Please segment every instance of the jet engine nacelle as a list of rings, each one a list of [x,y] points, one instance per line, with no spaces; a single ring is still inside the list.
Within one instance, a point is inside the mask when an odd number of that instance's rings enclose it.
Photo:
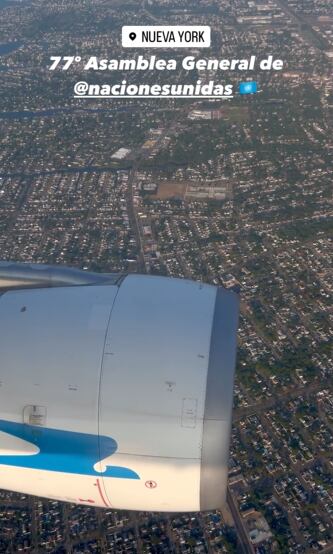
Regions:
[[[188,280],[133,274],[125,275],[97,274],[65,268],[3,262],[0,268],[0,488],[76,503],[121,509],[152,511],[193,511],[216,509],[225,503],[228,469],[228,458],[231,424],[238,310],[238,297],[234,292]]]

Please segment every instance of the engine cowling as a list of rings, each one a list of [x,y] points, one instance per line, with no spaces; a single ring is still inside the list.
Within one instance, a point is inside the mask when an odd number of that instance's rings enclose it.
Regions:
[[[124,509],[152,511],[194,511],[218,508],[224,503],[226,493],[238,316],[238,296],[231,291],[187,280],[143,275],[102,275],[64,268],[7,263],[0,266],[0,488],[72,502]]]

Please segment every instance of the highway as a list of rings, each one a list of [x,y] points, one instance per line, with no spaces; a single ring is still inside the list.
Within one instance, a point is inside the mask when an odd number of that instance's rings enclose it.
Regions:
[[[249,539],[246,531],[241,517],[239,513],[235,502],[233,498],[229,486],[227,492],[227,503],[233,517],[237,533],[238,541],[240,547],[243,554],[255,554],[254,549]]]

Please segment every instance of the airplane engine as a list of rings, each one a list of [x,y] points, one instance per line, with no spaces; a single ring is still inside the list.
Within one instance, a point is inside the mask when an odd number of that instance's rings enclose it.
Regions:
[[[119,509],[174,512],[218,509],[225,501],[227,484],[238,317],[238,294],[222,288],[181,279],[136,274],[99,274],[69,268],[2,262],[0,266],[0,488],[75,503]]]

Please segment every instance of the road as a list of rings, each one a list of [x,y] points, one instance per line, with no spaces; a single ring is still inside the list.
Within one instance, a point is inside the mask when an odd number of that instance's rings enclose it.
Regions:
[[[232,495],[230,488],[228,486],[227,493],[227,503],[230,510],[232,514],[237,532],[238,542],[243,554],[255,554],[254,549],[249,539],[242,520],[235,502]]]
[[[136,183],[137,164],[135,161],[133,167],[129,174],[128,184],[127,201],[128,212],[129,218],[131,225],[132,230],[134,234],[137,246],[138,251],[137,258],[137,273],[146,273],[146,269],[144,257],[144,253],[141,234],[140,229],[138,218],[134,203],[134,186]]]
[[[290,17],[299,27],[299,32],[304,39],[307,44],[314,47],[318,50],[329,50],[329,45],[325,39],[315,31],[306,19],[306,18],[298,13],[295,13],[291,7],[283,0],[276,0],[276,3],[286,15]]]
[[[233,423],[251,415],[257,415],[266,412],[275,406],[289,401],[293,398],[297,398],[301,396],[307,396],[321,390],[330,384],[326,382],[320,381],[310,383],[289,388],[286,390],[280,391],[277,397],[271,397],[260,401],[260,403],[254,403],[245,407],[236,408],[233,413]]]

